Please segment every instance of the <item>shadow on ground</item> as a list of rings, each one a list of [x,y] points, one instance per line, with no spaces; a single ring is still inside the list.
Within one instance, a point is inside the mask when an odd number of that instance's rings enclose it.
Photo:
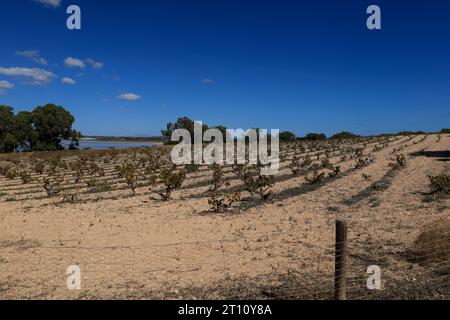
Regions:
[[[422,156],[430,158],[438,158],[439,161],[450,161],[450,150],[444,150],[442,151],[420,151],[412,153],[409,154],[412,156]]]

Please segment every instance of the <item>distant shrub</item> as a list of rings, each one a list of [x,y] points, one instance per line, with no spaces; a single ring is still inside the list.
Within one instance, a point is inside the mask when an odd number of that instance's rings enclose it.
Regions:
[[[322,133],[308,133],[305,138],[307,140],[318,141],[322,141],[327,139],[326,135]]]
[[[0,166],[0,174],[5,175],[6,175],[9,170],[11,169],[11,165],[8,165],[4,166]]]
[[[120,177],[125,179],[125,181],[130,188],[133,194],[135,194],[135,188],[136,190],[138,184],[137,173],[137,166],[131,163],[127,163],[125,164],[120,166],[116,166],[116,170],[118,171]]]
[[[413,135],[420,135],[427,134],[423,131],[402,131],[397,134],[399,135],[406,135],[404,136]]]
[[[92,161],[89,165],[89,174],[92,175],[105,176],[105,172],[104,169],[99,166],[98,165],[97,163],[93,162]]]
[[[281,132],[279,136],[280,141],[285,142],[291,142],[296,140],[296,135],[294,133],[287,131],[283,131],[285,132]]]
[[[45,162],[41,161],[37,162],[34,166],[34,172],[37,174],[43,174],[43,173],[45,169]]]
[[[97,180],[91,179],[86,182],[88,187],[90,188],[89,192],[105,192],[110,191],[113,189],[107,180]]]
[[[27,170],[24,170],[18,173],[18,174],[20,178],[21,179],[23,184],[27,184],[28,183],[32,180],[32,176],[31,175]]]
[[[445,128],[441,130],[440,133],[446,134],[450,134],[450,128]]]
[[[5,175],[6,178],[10,180],[12,180],[16,178],[17,176],[17,172],[15,170],[11,169],[7,171]]]
[[[352,133],[350,132],[344,131],[339,133],[338,133],[332,136],[330,139],[353,139],[358,138],[361,136]]]

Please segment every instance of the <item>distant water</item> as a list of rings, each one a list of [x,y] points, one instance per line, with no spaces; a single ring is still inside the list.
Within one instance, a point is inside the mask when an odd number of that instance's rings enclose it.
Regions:
[[[158,145],[150,142],[133,142],[119,141],[121,142],[115,141],[105,141],[87,140],[81,139],[79,142],[79,148],[80,150],[87,149],[121,149],[137,147],[148,147],[155,146]]]

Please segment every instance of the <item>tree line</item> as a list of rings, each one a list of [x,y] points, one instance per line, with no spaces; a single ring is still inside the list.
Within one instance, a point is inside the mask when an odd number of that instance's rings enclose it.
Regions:
[[[173,132],[177,129],[185,129],[189,131],[192,137],[194,137],[194,121],[189,118],[185,116],[177,119],[177,121],[167,123],[166,128],[160,132],[168,144],[173,143],[170,140]],[[293,132],[287,131],[282,131],[279,135],[280,141],[287,142],[299,140],[310,140],[314,141],[321,140],[326,140],[328,139],[326,135],[322,133],[309,133],[304,137],[297,137]],[[337,134],[331,137],[331,139],[347,139],[361,137],[352,133],[344,131]],[[203,132],[210,128],[214,128],[220,130],[224,138],[226,137],[226,132],[227,128],[225,126],[221,125],[210,127],[206,124],[203,124],[202,130]]]
[[[62,143],[65,140],[69,141],[69,149],[77,149],[79,145],[79,139],[82,134],[71,127],[75,121],[74,117],[66,110],[63,107],[52,104],[36,107],[32,112],[22,111],[15,114],[12,107],[4,105],[0,105],[0,153],[20,151],[26,152],[37,151],[49,151],[62,150],[65,148]]]

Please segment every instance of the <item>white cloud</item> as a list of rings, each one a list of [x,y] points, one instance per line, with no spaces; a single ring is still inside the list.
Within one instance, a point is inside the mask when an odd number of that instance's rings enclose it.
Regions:
[[[48,63],[44,58],[40,56],[40,54],[38,50],[26,50],[24,51],[16,51],[15,53],[20,56],[30,59],[37,63],[41,65],[48,65]]]
[[[104,62],[99,62],[94,60],[90,58],[86,60],[86,63],[92,65],[90,66],[94,68],[95,69],[102,69],[104,64],[102,63]]]
[[[14,85],[8,81],[4,80],[0,80],[0,95],[4,95],[10,89],[14,88]]]
[[[82,60],[75,58],[69,57],[64,60],[65,65],[70,68],[85,68],[85,64]]]
[[[10,89],[14,88],[14,86],[11,82],[4,80],[0,80],[0,89]]]
[[[123,100],[135,101],[141,99],[141,96],[138,95],[133,93],[125,93],[120,95],[116,98]]]
[[[200,81],[204,84],[210,84],[214,83],[214,80],[206,78],[204,79],[203,79]]]
[[[62,80],[62,83],[67,84],[73,85],[76,84],[76,81],[70,78],[66,77],[65,76]]]
[[[49,71],[43,69],[37,68],[8,67],[8,68],[0,67],[0,75],[20,77],[31,78],[34,84],[42,84],[47,82],[51,80],[56,75]]]
[[[59,7],[62,1],[63,0],[35,0],[35,1],[40,3],[44,5],[45,6],[49,6],[55,8]]]

